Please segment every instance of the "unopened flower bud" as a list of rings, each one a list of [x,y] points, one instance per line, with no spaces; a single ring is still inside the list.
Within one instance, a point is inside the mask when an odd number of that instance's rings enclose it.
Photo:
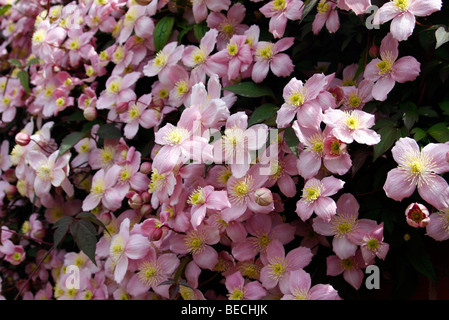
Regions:
[[[5,195],[8,197],[12,197],[17,194],[18,190],[16,186],[14,185],[8,185],[4,190]]]
[[[137,193],[133,195],[128,201],[129,206],[134,209],[140,209],[142,206],[143,202],[142,197],[138,194]]]
[[[105,225],[107,225],[111,223],[112,219],[112,213],[108,212],[105,212],[100,215],[100,221]]]
[[[86,107],[83,112],[83,114],[86,120],[91,121],[92,121],[96,119],[98,114],[96,108],[92,107]]]
[[[150,162],[143,162],[140,167],[140,172],[144,174],[150,174],[152,170],[152,163]]]
[[[369,54],[371,58],[375,58],[379,56],[380,50],[378,46],[373,44],[370,48],[369,50]]]
[[[119,114],[126,112],[128,109],[128,102],[123,102],[119,103],[116,107],[116,113]]]
[[[417,203],[411,203],[407,208],[405,212],[406,218],[407,223],[411,226],[416,228],[420,227],[424,227],[427,226],[430,221],[430,214],[428,210],[424,205]]]
[[[20,132],[16,134],[15,138],[15,142],[21,146],[25,146],[29,144],[30,140],[31,140],[30,135],[24,132]]]
[[[267,206],[273,203],[273,196],[271,191],[267,188],[263,187],[264,188],[260,188],[255,191],[254,199],[256,203],[262,206]]]
[[[145,217],[146,216],[150,215],[153,211],[153,209],[151,205],[152,204],[143,204],[140,209],[141,214]]]
[[[143,203],[149,203],[151,199],[151,194],[147,191],[145,191],[141,193],[141,195]]]

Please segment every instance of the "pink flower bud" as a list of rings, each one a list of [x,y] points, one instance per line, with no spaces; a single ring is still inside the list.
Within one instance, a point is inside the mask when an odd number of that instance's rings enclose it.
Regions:
[[[128,102],[123,102],[119,103],[116,107],[116,113],[119,114],[126,112],[128,109]]]
[[[83,114],[86,120],[91,121],[95,120],[97,117],[97,112],[96,108],[92,107],[88,107],[84,109]]]
[[[152,163],[148,162],[143,162],[140,167],[140,172],[144,174],[150,174],[152,170]]]
[[[256,203],[262,206],[267,206],[273,203],[273,196],[271,192],[268,188],[263,187],[256,190],[254,195],[254,199]]]
[[[373,44],[370,48],[369,50],[369,54],[371,58],[375,58],[379,56],[380,50],[378,46]]]
[[[101,222],[105,225],[107,225],[111,223],[112,219],[112,213],[108,212],[105,212],[101,214],[99,218]]]
[[[411,226],[416,228],[420,227],[424,227],[427,226],[430,221],[430,217],[429,216],[430,214],[428,210],[424,205],[417,203],[411,203],[407,208],[405,212],[406,218],[407,223]]]
[[[147,191],[143,191],[145,192],[141,193],[141,195],[143,203],[149,203],[151,199],[151,194]]]
[[[141,208],[143,203],[142,198],[138,193],[134,194],[128,201],[129,206],[134,209],[139,209]]]
[[[152,208],[151,204],[143,204],[140,209],[141,213],[144,217],[149,215],[153,212],[153,208]]]
[[[16,134],[15,138],[15,142],[21,146],[25,146],[29,144],[30,140],[31,140],[30,135],[24,132],[20,132]]]
[[[14,185],[8,185],[4,190],[5,194],[7,197],[11,197],[17,194],[18,190],[16,186]]]

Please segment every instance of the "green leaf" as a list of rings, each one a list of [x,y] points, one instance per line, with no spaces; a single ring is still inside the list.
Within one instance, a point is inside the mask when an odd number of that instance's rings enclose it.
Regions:
[[[398,133],[398,129],[397,128],[389,127],[382,127],[378,132],[381,136],[381,141],[373,147],[374,151],[373,158],[373,162],[376,160],[388,150],[392,147],[393,143],[396,141]]]
[[[449,141],[449,129],[446,123],[438,123],[429,128],[427,132],[432,138],[441,143],[444,143]]]
[[[20,68],[21,66],[22,68],[22,62],[20,60],[16,59],[9,59],[8,61],[13,65]]]
[[[86,134],[82,132],[72,132],[63,139],[61,143],[59,152],[58,157],[58,158],[63,154],[72,148],[77,143],[83,138],[87,135]]]
[[[106,227],[95,215],[90,212],[82,212],[77,215],[76,218],[84,219],[88,220],[97,225],[101,227],[109,234],[110,234]]]
[[[447,31],[445,26],[442,26],[438,28],[435,33],[436,43],[435,49],[437,49],[442,45],[449,41],[449,32]]]
[[[292,127],[287,127],[285,131],[284,132],[284,138],[286,143],[297,157],[298,154],[298,150],[299,140],[294,131]]]
[[[248,121],[248,126],[255,124],[264,122],[264,121],[269,119],[273,116],[276,115],[278,108],[276,105],[270,103],[266,103],[255,109],[251,115]]]
[[[20,71],[19,71],[17,75],[20,81],[20,82],[28,96],[30,94],[29,83],[29,75],[27,71],[22,70]]]
[[[428,117],[439,117],[438,113],[432,108],[434,107],[428,106],[423,106],[425,107],[421,107],[417,110],[419,111],[419,115],[422,115]]]
[[[33,65],[35,64],[39,64],[41,60],[39,59],[41,58],[36,57],[34,58],[33,58],[27,61],[26,67],[27,66]]]
[[[253,82],[250,81],[246,82],[241,82],[237,84],[222,88],[225,90],[233,92],[238,95],[245,97],[256,98],[256,97],[269,96],[274,97],[274,94],[270,87],[266,86],[267,85],[257,84]]]
[[[0,8],[0,16],[5,14],[12,6],[11,4],[8,4]]]
[[[64,216],[57,220],[53,226],[54,229],[56,229],[53,235],[53,244],[55,248],[62,242],[73,220],[73,218],[69,216]]]
[[[194,34],[197,40],[200,41],[202,41],[201,40],[205,34],[209,29],[206,24],[195,24],[193,27]]]
[[[316,8],[318,1],[319,0],[306,0],[303,5],[304,6],[301,19],[299,22],[299,23],[306,18],[308,14],[312,11],[312,9]]]
[[[163,49],[163,48],[167,43],[169,40],[172,33],[175,20],[175,18],[170,16],[166,16],[161,19],[156,25],[153,32],[155,51],[158,52]]]
[[[414,129],[410,132],[413,134],[413,138],[417,141],[419,141],[424,138],[427,134],[428,133],[424,130],[420,128],[412,128]]]
[[[443,109],[443,115],[449,115],[449,101],[444,101],[439,104],[439,105],[441,109],[442,111]]]
[[[74,220],[70,227],[70,231],[79,249],[85,253],[92,261],[96,266],[95,255],[96,245],[97,241],[96,234],[97,232],[93,224],[89,221],[84,219]]]
[[[102,124],[99,128],[97,132],[97,133],[100,138],[107,139],[118,139],[122,137],[122,135],[119,129],[112,123],[108,123],[106,124]]]
[[[419,117],[418,109],[416,105],[416,104],[410,102],[403,105],[405,109],[405,111],[402,118],[407,129],[410,130],[417,121],[418,121]]]

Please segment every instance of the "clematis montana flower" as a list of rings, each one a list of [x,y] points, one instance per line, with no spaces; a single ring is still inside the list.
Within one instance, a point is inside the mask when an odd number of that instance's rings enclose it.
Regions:
[[[378,58],[373,59],[366,67],[364,73],[364,78],[375,82],[372,92],[372,95],[376,100],[383,101],[387,98],[388,93],[392,90],[396,82],[402,83],[415,80],[420,72],[420,64],[413,56],[406,56],[398,59],[398,42],[390,32],[382,40],[380,48],[380,59]]]
[[[390,29],[393,37],[399,41],[407,40],[413,32],[416,20],[415,16],[422,17],[427,16],[437,11],[441,10],[442,4],[442,0],[391,0],[384,4],[376,13],[374,17],[374,24],[382,24],[388,21],[392,20],[391,22]]]
[[[385,182],[384,187],[387,196],[397,201],[410,197],[416,188],[421,197],[430,204],[439,209],[449,206],[449,189],[447,181],[439,175],[449,171],[449,164],[446,160],[446,154],[449,149],[449,144],[430,143],[421,149],[415,140],[407,137],[399,139],[391,150],[394,160],[398,163],[398,167],[390,171]]]

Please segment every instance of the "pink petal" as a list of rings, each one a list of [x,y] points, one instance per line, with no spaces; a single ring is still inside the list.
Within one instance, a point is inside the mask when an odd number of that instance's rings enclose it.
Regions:
[[[388,172],[386,180],[383,188],[387,196],[388,197],[393,199],[397,201],[401,201],[402,199],[410,197],[413,193],[416,187],[416,183],[411,183],[407,180],[407,176],[404,171],[396,168]]]
[[[415,80],[420,73],[420,64],[415,58],[410,56],[401,57],[401,58],[397,60],[393,66],[392,77],[396,82],[402,83]]]
[[[343,260],[351,257],[354,256],[358,247],[357,245],[351,242],[345,237],[334,237],[333,241],[332,242],[333,250],[339,258]]]
[[[390,28],[391,32],[395,38],[399,41],[403,41],[408,39],[409,37],[413,32],[415,25],[416,20],[414,15],[408,11],[396,17],[392,20]]]
[[[328,197],[320,197],[315,201],[314,206],[314,210],[317,215],[318,216],[322,219],[326,221],[330,221],[331,219],[336,213],[337,205],[336,207],[335,201]]]
[[[440,0],[434,0],[422,1],[417,0],[413,1],[410,1],[409,11],[414,15],[419,17],[431,15],[434,12],[441,10],[442,5],[442,1]]]
[[[381,78],[374,84],[372,94],[373,98],[374,98],[379,101],[383,101],[386,100],[388,94],[393,88],[395,84],[395,80],[390,76],[388,75],[382,78]]]
[[[139,234],[134,234],[129,237],[129,238],[125,248],[125,254],[131,259],[140,259],[144,257],[148,252],[150,249],[151,244],[150,243],[147,237],[144,236]]]

